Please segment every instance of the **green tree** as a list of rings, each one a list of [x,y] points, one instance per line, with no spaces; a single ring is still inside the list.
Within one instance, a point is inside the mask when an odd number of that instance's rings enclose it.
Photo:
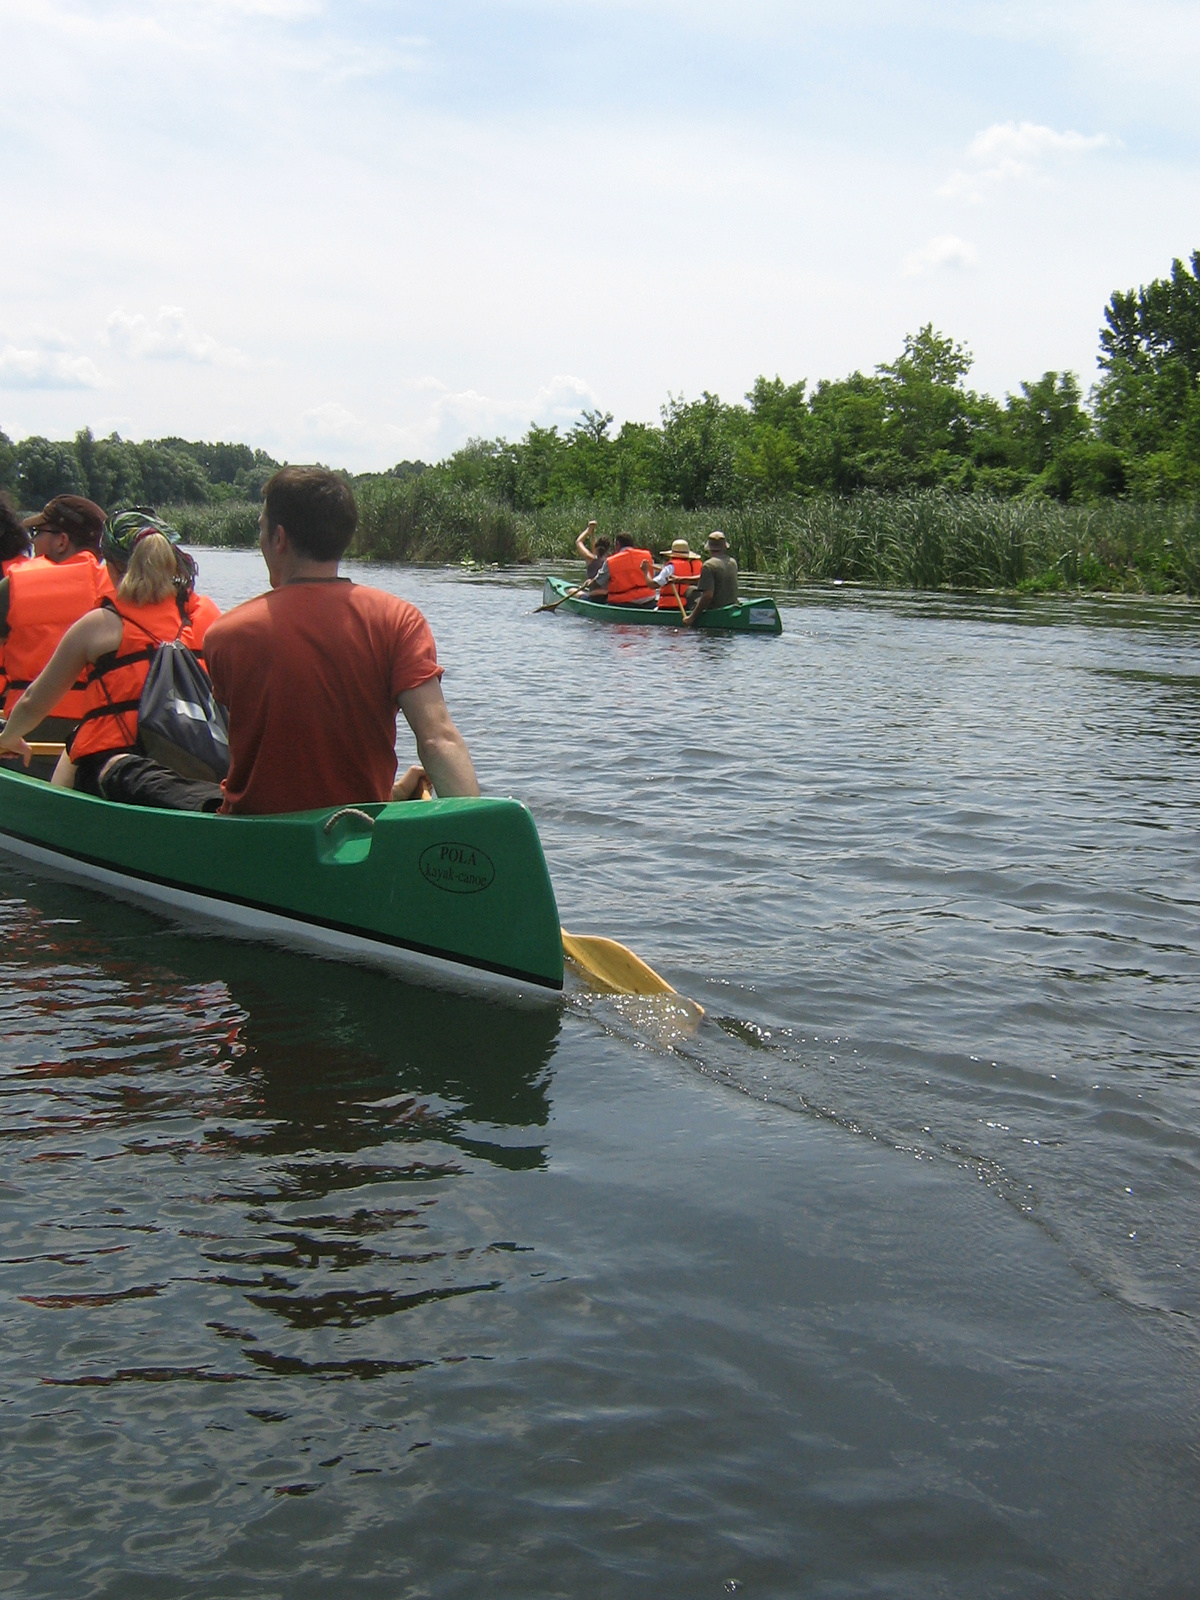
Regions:
[[[672,395],[663,409],[658,470],[658,490],[664,500],[691,509],[707,505],[729,505],[740,499],[734,456],[744,436],[746,411],[721,404],[719,397],[704,390],[701,399],[689,403]]]
[[[559,455],[551,482],[554,498],[606,501],[613,497],[616,460],[616,442],[608,436],[613,420],[612,413],[585,410],[570,432]]]
[[[893,362],[877,367],[884,403],[883,434],[885,473],[895,480],[885,486],[933,486],[955,475],[954,468],[969,456],[979,416],[978,397],[964,389],[963,380],[974,359],[963,345],[935,331],[931,323],[905,338],[903,353]]]
[[[749,404],[749,429],[735,457],[735,467],[747,498],[775,498],[795,492],[804,472],[806,440],[810,431],[805,379],[787,386],[778,375],[772,380],[760,375],[746,397]]]
[[[649,424],[625,422],[614,442],[612,474],[610,482],[610,495],[615,503],[623,505],[631,500],[654,495],[658,489],[661,448],[659,431]]]
[[[138,447],[115,433],[102,440],[95,440],[90,429],[82,429],[75,437],[75,451],[86,478],[88,496],[108,510],[139,503],[147,499]]]
[[[880,379],[856,372],[844,380],[821,380],[813,391],[809,408],[808,446],[805,473],[807,486],[843,496],[866,488],[880,487],[888,475],[884,437],[886,398]]]
[[[15,489],[21,505],[25,510],[38,509],[54,496],[64,493],[87,494],[87,482],[73,446],[68,443],[51,441],[43,436],[30,436],[16,447]]]
[[[1196,425],[1196,396],[1200,381],[1200,251],[1193,251],[1189,264],[1175,258],[1169,278],[1157,279],[1135,291],[1114,292],[1104,313],[1106,323],[1100,334],[1102,376],[1096,387],[1095,405],[1099,437],[1124,455],[1131,488],[1141,496],[1167,496],[1200,491],[1200,440]]]

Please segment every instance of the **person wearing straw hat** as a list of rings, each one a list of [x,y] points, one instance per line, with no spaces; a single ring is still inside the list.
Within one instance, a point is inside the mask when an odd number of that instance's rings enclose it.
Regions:
[[[653,573],[649,561],[643,563],[643,572],[647,579],[658,591],[658,608],[684,610],[687,591],[700,575],[702,568],[702,558],[691,550],[687,538],[675,538],[668,552],[661,552],[667,559],[658,573]]]
[[[711,607],[717,608],[734,605],[738,600],[738,567],[729,550],[726,535],[719,530],[714,530],[707,539],[708,555],[701,568],[700,576],[693,592],[694,603],[686,618],[686,625],[692,625],[705,610]]]

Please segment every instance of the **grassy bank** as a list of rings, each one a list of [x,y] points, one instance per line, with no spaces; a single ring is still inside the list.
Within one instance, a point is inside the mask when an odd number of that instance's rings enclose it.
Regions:
[[[714,525],[722,527],[743,570],[776,575],[788,583],[837,580],[916,589],[1002,588],[1034,593],[1073,589],[1200,595],[1200,503],[1141,504],[1117,501],[1077,507],[1043,499],[1004,499],[930,491],[908,495],[794,498],[735,509],[687,512],[647,502],[612,508],[567,503],[524,514],[490,498],[450,488],[427,475],[406,481],[373,478],[356,486],[361,518],[352,553],[360,558],[384,561],[512,563],[561,559],[573,555],[574,537],[593,513],[603,534],[625,528],[656,551],[683,535],[698,550]],[[220,506],[167,508],[188,542],[231,547],[252,546],[257,540],[257,504],[234,501]]]

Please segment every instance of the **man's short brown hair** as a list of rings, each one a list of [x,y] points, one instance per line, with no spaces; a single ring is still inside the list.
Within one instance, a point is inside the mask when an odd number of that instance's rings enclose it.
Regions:
[[[298,551],[309,559],[322,562],[340,559],[354,536],[358,514],[352,490],[341,476],[325,468],[314,466],[284,466],[269,479],[262,491],[269,530],[282,525]]]

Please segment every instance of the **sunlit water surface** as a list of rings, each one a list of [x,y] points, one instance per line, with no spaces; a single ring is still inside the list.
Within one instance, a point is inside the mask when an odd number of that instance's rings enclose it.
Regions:
[[[0,860],[0,1555],[0,1595],[155,1596],[1179,1595],[1200,1593],[1200,1036],[1199,817],[1200,614],[1186,606],[805,594],[786,603],[780,640],[600,628],[564,614],[536,615],[533,579],[371,568],[369,578],[420,603],[436,630],[448,699],[488,792],[519,795],[534,811],[567,927],[623,939],[708,1010],[697,1034],[670,1040],[627,1006],[581,999],[532,1015],[412,989],[392,979],[206,935]],[[227,605],[263,586],[258,554],[201,552],[202,587]]]

